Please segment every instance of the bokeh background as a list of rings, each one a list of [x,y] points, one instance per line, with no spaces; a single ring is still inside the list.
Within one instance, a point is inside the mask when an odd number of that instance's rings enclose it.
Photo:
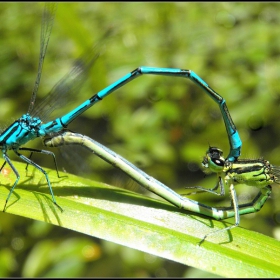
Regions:
[[[67,112],[94,94],[139,66],[173,67],[193,70],[215,90],[225,98],[231,115],[243,142],[242,158],[263,158],[280,167],[280,112],[280,52],[280,3],[94,3],[59,3],[44,66],[38,97],[43,98],[51,89],[70,69],[72,62],[97,42],[104,45],[102,53],[90,72],[87,81],[77,95],[77,102],[64,107],[62,111]],[[89,136],[112,149],[151,175],[180,193],[188,193],[183,187],[190,186],[214,187],[216,176],[205,176],[200,167],[202,158],[209,144],[223,149],[226,156],[229,151],[228,139],[218,106],[197,86],[187,79],[153,76],[142,76],[113,93],[87,111],[70,125],[70,129]],[[0,212],[0,276],[126,277],[180,277],[211,276],[192,268],[125,247],[47,224],[14,216]],[[41,19],[44,3],[0,3],[0,117],[2,129],[27,111],[38,65]],[[150,195],[124,174],[84,151],[57,149],[56,153],[60,170]],[[280,239],[279,185],[274,184],[272,196],[260,212],[241,217],[241,226]],[[229,195],[223,201],[206,193],[191,197],[213,206],[230,204]],[[240,185],[237,189],[240,202],[251,200],[257,191],[250,187]],[[33,159],[42,166],[53,168],[51,159],[37,154]],[[109,28],[116,30],[104,44],[101,39]],[[43,148],[40,138],[27,145],[34,148]]]

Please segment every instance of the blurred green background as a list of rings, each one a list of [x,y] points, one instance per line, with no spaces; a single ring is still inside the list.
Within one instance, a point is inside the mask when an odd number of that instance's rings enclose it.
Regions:
[[[77,96],[77,103],[62,109],[67,112],[94,94],[139,66],[173,67],[193,70],[215,90],[225,98],[230,112],[243,142],[242,158],[254,158],[263,157],[273,164],[280,166],[279,108],[280,102],[280,54],[279,3],[59,3],[55,21],[46,57],[38,95],[38,99],[44,97],[59,80],[69,71],[71,63],[102,37],[111,26],[117,31],[106,43],[106,48],[90,72],[88,80]],[[181,193],[186,193],[185,186],[214,187],[215,175],[205,177],[199,166],[209,144],[223,149],[226,157],[229,151],[228,139],[218,106],[198,87],[186,79],[154,76],[142,76],[112,94],[86,112],[70,125],[70,129],[89,136],[112,149],[154,177]],[[181,277],[210,276],[194,269],[144,253],[47,224],[21,218],[0,212],[0,276],[75,277],[151,277]],[[27,111],[38,65],[41,19],[43,3],[0,3],[0,99],[0,116],[2,129]],[[142,189],[124,174],[84,151],[55,150],[60,169],[99,181],[151,195]],[[280,239],[280,225],[279,186],[274,184],[272,196],[260,212],[241,217],[241,226]],[[228,195],[223,201],[206,193],[191,197],[210,205],[223,205],[231,203]],[[237,189],[241,203],[252,199],[256,190],[241,185]],[[36,155],[33,159],[40,165],[53,168],[51,159],[42,155]],[[27,146],[35,148],[43,148],[39,138]]]

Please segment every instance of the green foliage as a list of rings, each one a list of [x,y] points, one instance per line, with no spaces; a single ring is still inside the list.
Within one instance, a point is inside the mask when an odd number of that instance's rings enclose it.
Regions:
[[[44,97],[54,84],[69,71],[72,61],[86,51],[90,46],[98,41],[111,25],[117,32],[106,43],[106,48],[91,71],[87,82],[77,96],[77,102],[61,109],[66,112],[95,93],[139,66],[175,67],[193,70],[226,99],[228,107],[243,142],[242,157],[258,158],[262,156],[273,164],[280,165],[279,156],[279,117],[279,48],[280,44],[279,29],[279,3],[172,3],[59,3],[56,18],[45,61],[38,98]],[[151,77],[143,76],[120,89],[90,109],[71,124],[70,129],[89,136],[107,146],[144,170],[149,174],[181,193],[185,192],[184,187],[198,185],[212,188],[216,179],[203,174],[199,169],[201,160],[209,144],[223,149],[226,155],[229,149],[227,136],[218,106],[190,81],[165,77]],[[0,3],[0,67],[1,129],[5,127],[27,110],[37,70],[39,49],[40,23],[43,5],[30,3]],[[23,276],[23,257],[36,248],[44,248],[48,241],[60,248],[68,238],[81,238],[59,228],[49,228],[36,238],[28,234],[31,227],[33,234],[39,230],[33,222],[9,216],[9,219],[0,218],[3,235],[0,255],[3,276]],[[138,253],[129,253],[123,248],[109,250],[96,239],[100,250],[114,252],[98,258],[92,270],[84,274],[83,266],[71,266],[78,276],[182,276],[186,267],[157,259],[146,269],[148,261],[141,262]],[[91,155],[79,151],[76,155],[71,148],[70,157],[65,161],[58,156],[59,166],[67,170],[101,182],[132,189],[138,187],[112,167]],[[255,215],[241,217],[241,225],[246,228],[279,238],[279,189],[277,185],[273,189],[273,195],[260,212]],[[119,255],[137,254],[137,261],[126,269],[114,266]],[[253,195],[249,187],[239,186],[240,200],[248,201]],[[53,167],[51,159],[45,156],[34,156],[34,160],[40,165]],[[215,205],[219,203],[216,197],[200,195],[194,198]],[[17,245],[8,246],[12,240],[20,240],[24,235],[28,250]],[[28,146],[42,148],[40,141],[35,141]],[[22,172],[20,181],[27,180]],[[122,261],[126,264],[130,261],[123,257]],[[67,164],[72,161],[77,169]],[[63,236],[58,241],[57,231]]]

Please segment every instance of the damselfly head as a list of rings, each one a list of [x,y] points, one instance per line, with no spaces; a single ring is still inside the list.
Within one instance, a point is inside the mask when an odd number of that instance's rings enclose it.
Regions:
[[[225,161],[226,160],[222,157],[223,153],[222,150],[215,147],[209,147],[209,148],[206,153],[206,154],[203,159],[202,164],[205,173],[207,173],[216,172],[214,173],[222,172],[224,167]]]

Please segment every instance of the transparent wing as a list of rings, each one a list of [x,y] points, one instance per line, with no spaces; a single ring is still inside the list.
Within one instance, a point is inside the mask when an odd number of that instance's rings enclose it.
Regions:
[[[73,66],[69,73],[64,76],[52,89],[45,97],[30,113],[33,117],[39,117],[44,122],[49,121],[52,114],[55,110],[61,108],[76,98],[80,90],[88,75],[87,76],[88,71],[98,57],[95,50],[93,49],[91,57],[81,58],[75,61]]]
[[[34,117],[39,117],[44,123],[51,120],[56,116],[52,114],[55,110],[63,108],[65,105],[75,100],[78,96],[78,94],[83,84],[88,76],[88,72],[99,56],[99,54],[103,52],[105,48],[105,42],[112,37],[111,34],[113,30],[111,27],[98,42],[97,44],[90,49],[85,52],[85,54],[75,61],[73,66],[69,73],[62,78],[53,88],[47,96],[37,105],[29,113]]]
[[[28,111],[30,113],[32,110],[34,106],[36,97],[38,90],[40,82],[43,65],[44,60],[47,49],[48,44],[50,37],[54,21],[56,9],[57,7],[56,3],[50,3],[46,2],[42,18],[40,47],[39,62],[37,74],[33,90]]]

